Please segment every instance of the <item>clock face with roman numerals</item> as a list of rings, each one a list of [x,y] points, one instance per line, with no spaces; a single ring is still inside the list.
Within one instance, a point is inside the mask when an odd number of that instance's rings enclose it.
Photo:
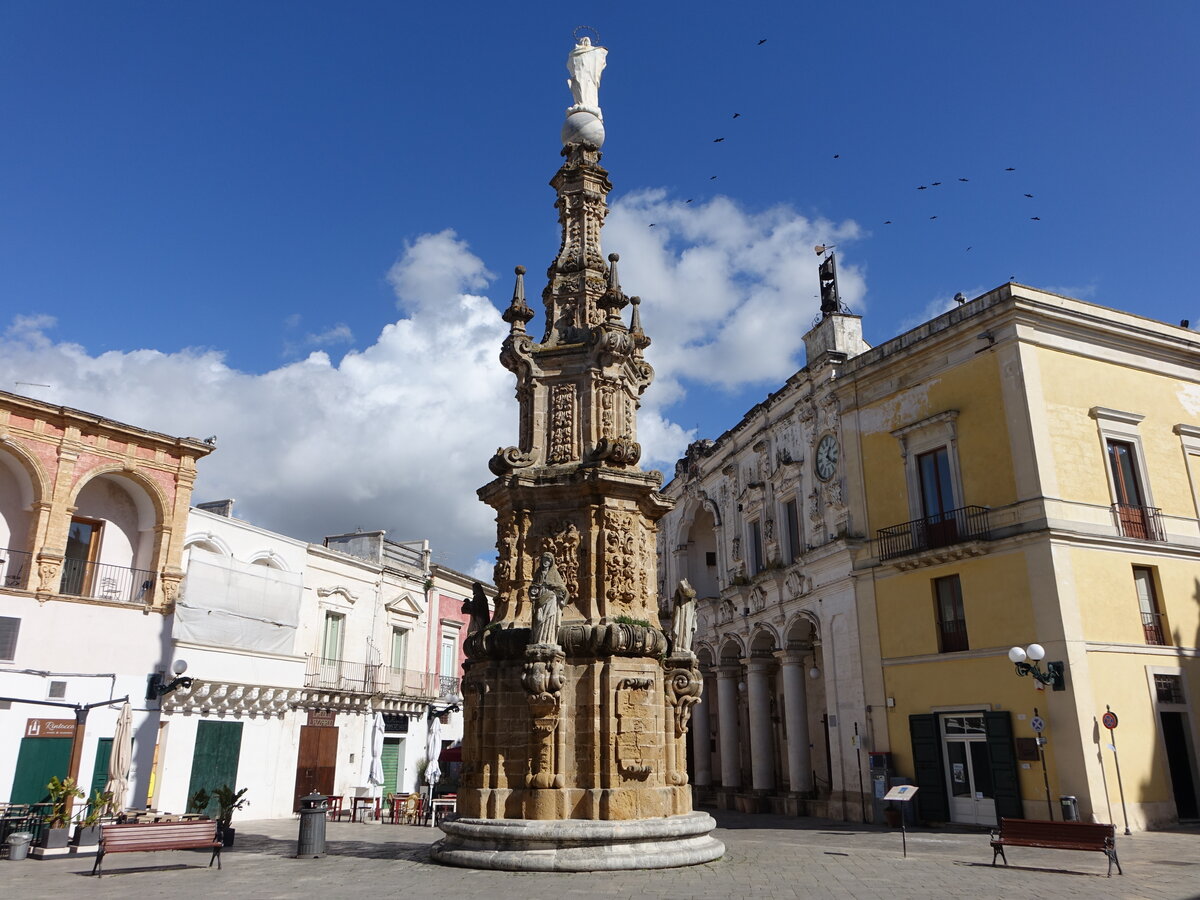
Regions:
[[[816,450],[815,466],[817,475],[821,480],[827,481],[836,473],[839,456],[839,447],[836,437],[832,434],[825,434],[818,443]]]

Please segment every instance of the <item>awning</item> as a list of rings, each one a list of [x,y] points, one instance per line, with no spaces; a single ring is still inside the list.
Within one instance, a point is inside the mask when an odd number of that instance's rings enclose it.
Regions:
[[[462,750],[461,745],[454,745],[443,748],[438,760],[443,763],[461,763],[462,759]]]

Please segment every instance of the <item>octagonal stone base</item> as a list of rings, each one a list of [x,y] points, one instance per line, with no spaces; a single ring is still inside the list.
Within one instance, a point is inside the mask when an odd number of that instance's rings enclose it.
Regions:
[[[431,847],[431,857],[438,862],[461,867],[514,871],[604,871],[678,867],[712,862],[724,855],[724,844],[710,834],[717,823],[708,813],[696,812],[663,818],[621,821],[497,819],[459,818],[443,822],[441,828],[446,836]]]

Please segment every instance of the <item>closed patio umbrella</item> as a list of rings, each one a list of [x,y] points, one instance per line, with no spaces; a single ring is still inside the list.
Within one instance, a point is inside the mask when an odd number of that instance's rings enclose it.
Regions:
[[[124,811],[129,785],[129,777],[132,760],[132,744],[133,736],[131,704],[126,700],[121,709],[118,718],[108,765],[108,776],[104,791],[112,794],[111,809],[116,812]]]
[[[376,796],[381,796],[382,788],[385,778],[382,763],[382,754],[384,745],[385,723],[382,713],[376,711],[373,722],[371,733],[371,744],[370,767],[367,782],[373,788],[372,793]]]
[[[430,793],[432,797],[432,786],[439,780],[441,773],[439,762],[441,750],[441,719],[434,717],[429,725],[426,752],[428,762],[425,774],[425,780],[430,786]]]

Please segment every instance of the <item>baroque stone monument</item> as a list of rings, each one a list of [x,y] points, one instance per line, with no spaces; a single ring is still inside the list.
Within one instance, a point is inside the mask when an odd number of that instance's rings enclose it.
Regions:
[[[563,127],[564,163],[552,180],[563,238],[543,292],[546,331],[538,342],[525,330],[535,313],[525,300],[524,268],[517,267],[513,300],[502,318],[511,326],[499,359],[517,377],[518,445],[499,449],[488,464],[496,478],[478,492],[497,514],[496,606],[490,622],[474,624],[465,645],[463,765],[457,817],[447,821],[431,855],[440,862],[477,868],[576,871],[669,867],[709,862],[724,854],[710,815],[692,810],[686,763],[686,732],[703,684],[692,648],[694,590],[682,584],[670,637],[657,627],[655,531],[671,504],[658,492],[662,475],[638,468],[637,410],[654,373],[642,354],[651,341],[641,327],[637,297],[626,297],[618,278],[616,253],[603,257],[600,239],[611,183],[599,163],[604,135],[597,90],[607,51],[583,38],[567,60],[573,99]]]

